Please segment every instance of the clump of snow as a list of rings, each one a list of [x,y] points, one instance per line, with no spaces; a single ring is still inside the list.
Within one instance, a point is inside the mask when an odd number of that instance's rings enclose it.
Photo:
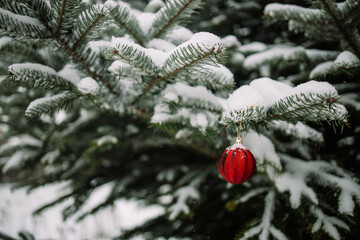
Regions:
[[[104,4],[104,6],[110,9],[112,9],[118,6],[118,3],[114,2],[116,1],[111,0],[107,0]]]
[[[239,45],[241,45],[236,36],[232,35],[228,35],[228,36],[223,37],[221,40],[225,47],[228,48],[237,48],[241,46]]]
[[[245,44],[239,47],[238,50],[242,53],[246,54],[250,54],[254,53],[261,52],[267,49],[267,47],[264,43],[258,42],[252,42],[248,44]]]
[[[110,135],[105,135],[107,136],[102,136],[102,137],[96,140],[96,144],[99,146],[101,146],[105,144],[114,144],[118,143],[118,141],[117,137]]]
[[[299,85],[292,89],[293,90],[289,93],[292,95],[297,94],[319,94],[324,95],[330,93],[337,95],[337,92],[334,86],[333,86],[327,82],[321,82],[312,80],[312,81],[307,82]]]
[[[351,67],[360,65],[360,60],[352,53],[348,51],[343,51],[345,52],[340,53],[335,60],[336,61],[330,61],[324,62],[318,65],[312,70],[310,74],[310,78],[315,78],[315,79],[328,74],[339,69]]]
[[[193,127],[198,127],[203,130],[204,130],[208,127],[209,121],[208,123],[207,117],[206,115],[202,113],[198,113],[197,115],[196,113],[196,116],[190,119],[190,125]]]
[[[76,67],[71,64],[67,64],[58,72],[58,76],[59,75],[64,78],[70,81],[75,84],[77,84],[81,79],[81,74],[76,68]]]
[[[244,85],[236,90],[231,94],[230,95],[227,101],[227,110],[230,111],[234,111],[242,109],[246,109],[250,106],[252,106],[264,101],[262,96],[254,89],[248,85]]]
[[[292,87],[286,84],[273,80],[269,78],[260,78],[252,81],[249,86],[260,94],[263,99],[260,103],[262,105],[266,107],[268,107],[275,103],[275,101],[276,101],[287,96],[292,95]]]
[[[253,131],[247,131],[243,136],[243,140],[248,149],[252,152],[255,158],[258,165],[258,171],[266,171],[270,179],[274,179],[276,171],[282,171],[282,166],[280,162],[280,159],[276,152],[275,147],[271,140],[264,136]]]
[[[6,37],[1,37],[0,40],[0,49],[5,45],[11,42],[12,40],[13,42],[13,38],[5,36]]]
[[[208,49],[212,49],[215,48],[214,52],[215,51],[218,50],[219,46],[221,46],[221,39],[217,36],[211,33],[207,32],[198,32],[193,35],[189,41],[189,43],[196,45],[199,44],[197,45],[203,46]]]
[[[352,53],[348,51],[343,51],[345,52],[340,53],[334,62],[334,65],[343,66],[349,65],[360,64],[360,60]]]
[[[150,0],[145,9],[145,11],[149,12],[153,12],[154,13],[164,6],[165,6],[165,3],[161,0]]]
[[[193,33],[188,29],[184,27],[180,27],[180,26],[171,30],[165,35],[165,39],[169,40],[170,41],[176,45],[178,45],[190,40],[193,35]]]
[[[177,103],[179,102],[179,96],[173,92],[166,92],[163,96],[163,98],[167,101],[171,101]]]
[[[147,43],[147,47],[150,48],[152,48],[166,52],[173,50],[176,46],[170,42],[162,39],[155,38],[151,40]]]
[[[328,62],[324,62],[318,65],[311,71],[309,76],[311,80],[312,79],[316,78],[319,76],[321,76],[326,74],[332,69],[333,65],[333,61],[326,61]]]
[[[243,62],[245,58],[243,54],[236,52],[238,53],[235,53],[232,55],[230,60],[231,64],[237,65],[241,65]]]
[[[110,41],[100,40],[89,41],[87,44],[87,45],[91,50],[93,52],[99,54],[104,50],[111,46],[111,42]]]
[[[150,56],[155,65],[159,68],[161,68],[164,64],[169,54],[162,51],[156,49],[148,48],[150,49],[146,49],[147,54]]]
[[[24,70],[30,70],[40,71],[46,73],[52,74],[56,74],[56,71],[53,69],[45,65],[34,63],[20,63],[18,64],[14,64],[8,67],[9,72],[14,73],[18,73],[23,71]]]
[[[108,67],[108,71],[109,71],[114,74],[117,74],[119,69],[124,68],[131,68],[133,67],[129,64],[120,60],[117,60],[113,61],[111,65]]]
[[[188,204],[187,206],[187,201],[190,199],[194,199],[196,200],[200,198],[200,195],[197,189],[190,185],[191,186],[182,187],[177,190],[174,194],[177,199],[176,203],[169,207],[170,214],[168,219],[173,220],[181,213],[189,214],[190,210]]]
[[[188,138],[192,135],[192,131],[190,129],[184,128],[186,129],[182,129],[177,132],[175,136],[176,139],[184,139]]]
[[[145,34],[148,33],[156,17],[156,14],[148,12],[144,12],[137,15],[137,17],[139,24],[140,27]]]
[[[68,115],[65,110],[62,109],[60,110],[54,114],[55,123],[58,125],[59,125],[65,121]]]
[[[98,83],[92,78],[91,77],[87,77],[80,80],[77,85],[77,89],[82,93],[85,94],[96,95],[100,94],[100,87]]]

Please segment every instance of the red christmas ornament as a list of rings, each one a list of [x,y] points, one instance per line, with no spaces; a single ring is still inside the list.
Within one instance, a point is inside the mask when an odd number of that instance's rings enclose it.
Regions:
[[[222,177],[228,182],[232,184],[240,184],[246,182],[255,172],[256,168],[256,164],[255,159],[252,153],[243,145],[240,137],[238,137],[235,144],[227,148],[226,149],[221,156],[218,162],[218,169]]]

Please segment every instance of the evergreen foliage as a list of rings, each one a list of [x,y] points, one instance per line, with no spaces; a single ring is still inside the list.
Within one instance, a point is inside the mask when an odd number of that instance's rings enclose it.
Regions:
[[[159,204],[166,213],[116,237],[127,240],[139,234],[147,239],[165,238],[218,239],[306,239],[320,237],[336,239],[358,237],[360,194],[359,176],[356,171],[360,154],[354,143],[359,139],[359,84],[360,68],[359,1],[349,0],[338,3],[332,0],[319,0],[302,3],[295,1],[290,4],[271,3],[266,5],[263,1],[174,0],[162,1],[114,1],[46,0],[22,1],[0,0],[0,84],[2,93],[0,97],[0,165],[2,172],[14,177],[18,187],[26,187],[30,190],[52,183],[66,182],[70,192],[36,210],[37,214],[68,199],[74,200],[63,211],[64,219],[75,215],[80,221],[123,198],[141,200],[146,204]],[[231,186],[220,179],[215,163],[222,152],[236,138],[236,128],[242,131],[243,142],[253,153],[257,161],[257,174],[248,182],[239,186]],[[109,184],[111,191],[101,203],[84,212],[81,208],[98,188]],[[287,21],[292,34],[277,25],[270,27],[269,22]],[[197,16],[198,21],[189,21],[203,6],[208,15]],[[334,130],[344,134],[334,136]]]

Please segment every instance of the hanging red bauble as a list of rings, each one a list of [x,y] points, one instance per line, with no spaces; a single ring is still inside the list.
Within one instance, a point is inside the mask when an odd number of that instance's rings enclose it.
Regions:
[[[239,184],[243,183],[249,179],[255,172],[256,168],[256,164],[255,159],[252,153],[242,144],[241,139],[237,139],[236,143],[225,150],[221,156],[218,162],[218,169],[222,177],[228,182],[234,184]]]

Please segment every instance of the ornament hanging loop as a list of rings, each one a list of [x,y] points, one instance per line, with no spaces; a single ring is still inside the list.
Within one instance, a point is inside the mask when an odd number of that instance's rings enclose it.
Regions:
[[[237,137],[235,141],[235,144],[243,144],[242,140],[240,136],[241,128],[241,124],[240,122],[240,126],[236,128],[237,130]]]

